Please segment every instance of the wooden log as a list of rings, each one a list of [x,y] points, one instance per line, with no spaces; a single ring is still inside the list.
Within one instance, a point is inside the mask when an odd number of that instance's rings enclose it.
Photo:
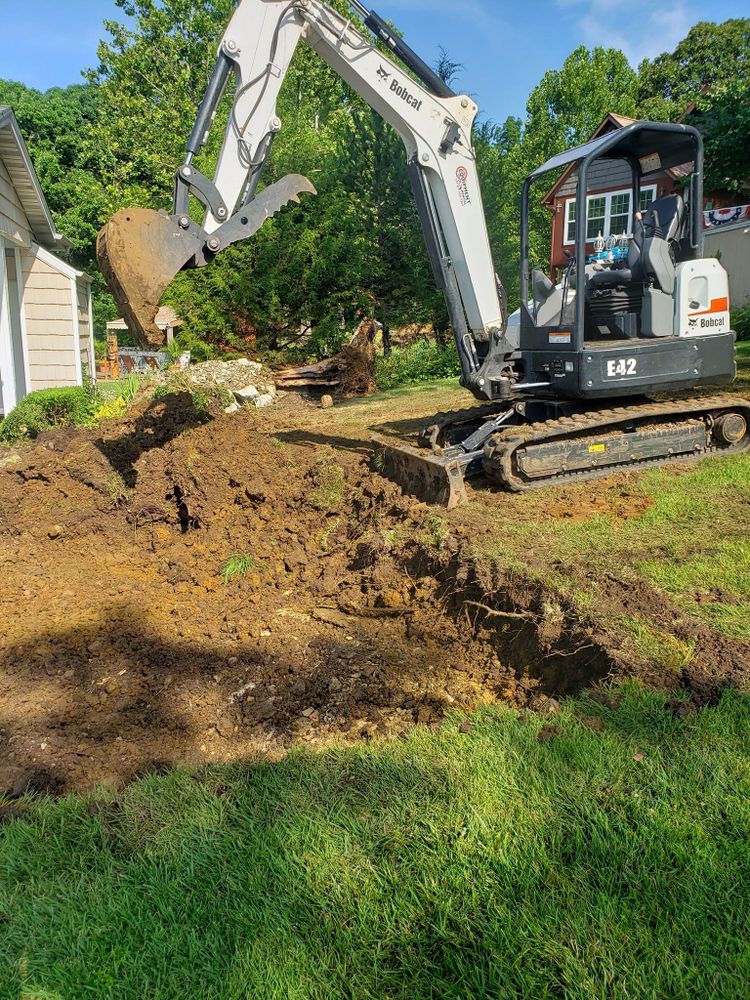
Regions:
[[[332,357],[311,365],[284,367],[274,372],[277,388],[281,390],[305,389],[332,392],[341,396],[365,395],[376,391],[375,372],[375,353],[374,344],[377,326],[374,320],[367,320],[362,322],[349,344],[340,352]]]

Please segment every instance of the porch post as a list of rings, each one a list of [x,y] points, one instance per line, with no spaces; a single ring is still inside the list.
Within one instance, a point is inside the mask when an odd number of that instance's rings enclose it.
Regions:
[[[5,259],[5,242],[0,238],[0,386],[2,394],[2,410],[6,416],[17,404],[13,355],[11,325],[8,289]]]

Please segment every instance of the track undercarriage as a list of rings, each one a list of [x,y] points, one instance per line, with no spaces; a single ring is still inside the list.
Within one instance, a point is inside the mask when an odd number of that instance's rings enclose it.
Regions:
[[[750,400],[729,394],[662,401],[643,398],[627,400],[613,408],[609,399],[597,407],[590,402],[526,399],[445,415],[421,434],[419,447],[399,446],[378,439],[379,467],[412,495],[453,508],[466,501],[465,479],[483,474],[494,486],[516,492],[607,477],[618,471],[636,471],[656,465],[694,461],[720,454],[736,454],[750,449]]]

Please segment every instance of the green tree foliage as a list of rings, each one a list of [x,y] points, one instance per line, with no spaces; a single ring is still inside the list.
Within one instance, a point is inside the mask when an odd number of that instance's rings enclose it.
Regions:
[[[722,86],[750,79],[750,19],[730,19],[722,23],[701,22],[693,27],[672,53],[663,53],[652,61],[643,61],[639,70],[638,107],[640,116],[652,120],[674,121],[682,115],[687,105],[717,85]]]
[[[519,201],[523,182],[530,173],[554,154],[587,140],[606,114],[613,111],[628,116],[635,112],[639,80],[623,53],[615,49],[596,48],[589,50],[581,45],[566,59],[561,69],[548,71],[528,98],[525,122],[510,117],[501,128],[489,126],[479,137],[479,161],[483,177],[492,178],[486,186],[492,210],[489,215],[493,246],[501,249],[500,275],[508,291],[511,305],[518,304],[520,253],[520,218]],[[531,232],[530,253],[532,264],[548,268],[550,252],[551,216],[540,200],[555,180],[555,175],[546,175],[532,190],[530,204]]]
[[[73,244],[73,255],[76,263],[88,266],[91,262],[91,248],[98,231],[103,203],[103,190],[97,179],[97,157],[88,137],[97,118],[99,98],[98,88],[88,85],[76,85],[63,89],[55,88],[43,93],[16,82],[0,80],[0,104],[7,104],[13,109],[38,174],[42,188],[59,227]]]
[[[704,133],[706,157],[706,169],[705,180],[706,190],[723,190],[741,193],[745,197],[750,197],[747,192],[750,181],[750,80],[734,80],[717,86],[699,100],[700,122]]]
[[[96,235],[106,216],[106,201],[99,168],[103,148],[96,140],[100,98],[99,88],[91,84],[77,85],[40,92],[17,82],[0,80],[0,104],[7,104],[13,109],[58,228],[72,243],[71,260],[74,265],[91,275],[94,280],[94,319],[97,330],[113,317],[113,304],[106,290],[95,260]]]

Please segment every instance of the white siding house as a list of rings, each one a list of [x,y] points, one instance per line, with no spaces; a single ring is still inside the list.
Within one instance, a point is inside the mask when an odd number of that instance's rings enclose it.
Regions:
[[[51,387],[82,385],[84,377],[95,376],[90,279],[56,256],[53,251],[65,250],[70,244],[56,229],[13,113],[9,108],[0,106],[0,415],[7,415],[24,395],[34,390]]]

